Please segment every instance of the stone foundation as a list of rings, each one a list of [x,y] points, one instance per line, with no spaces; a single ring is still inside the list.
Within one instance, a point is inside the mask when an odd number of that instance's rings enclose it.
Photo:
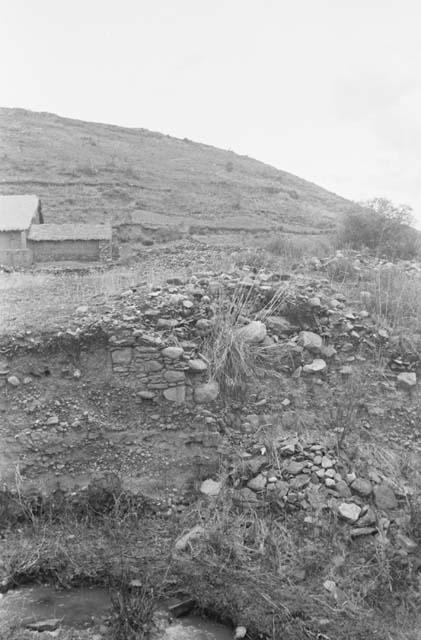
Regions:
[[[155,400],[165,400],[179,404],[193,400],[194,389],[205,383],[207,378],[207,364],[197,356],[195,343],[190,342],[183,342],[176,346],[163,343],[160,338],[149,338],[131,335],[124,337],[112,337],[109,344],[112,373],[123,380],[125,385],[135,388],[141,398]]]

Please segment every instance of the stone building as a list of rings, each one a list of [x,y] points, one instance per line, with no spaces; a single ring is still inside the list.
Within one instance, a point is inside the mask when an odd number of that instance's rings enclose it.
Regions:
[[[28,236],[32,225],[36,227],[40,226],[43,221],[41,210],[41,204],[39,198],[34,195],[2,195],[0,198],[0,264],[10,265],[15,267],[31,265],[32,259],[32,255],[28,243]]]
[[[77,224],[44,224],[31,226],[28,238],[28,246],[32,250],[34,262],[66,261],[110,261],[112,257],[112,228],[107,225]]]

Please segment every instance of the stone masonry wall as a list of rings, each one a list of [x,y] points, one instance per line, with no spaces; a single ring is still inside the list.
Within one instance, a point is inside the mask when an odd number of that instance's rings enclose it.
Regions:
[[[192,342],[182,342],[177,346],[165,344],[160,338],[147,337],[143,335],[133,336],[130,331],[129,335],[117,337],[113,336],[110,340],[110,353],[112,369],[114,375],[124,380],[125,385],[136,388],[139,396],[146,400],[165,400],[177,403],[182,403],[192,401],[195,395],[195,390],[206,387],[207,363],[196,354],[196,345]]]

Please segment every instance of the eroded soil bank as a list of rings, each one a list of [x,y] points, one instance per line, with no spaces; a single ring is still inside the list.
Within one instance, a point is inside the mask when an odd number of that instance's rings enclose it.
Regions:
[[[415,640],[419,629],[421,513],[419,502],[419,403],[417,347],[383,326],[365,300],[346,296],[318,273],[308,280],[249,270],[235,275],[208,275],[170,283],[149,292],[146,307],[144,292],[127,291],[98,319],[81,309],[61,347],[45,349],[31,336],[23,336],[6,344],[1,372],[1,467],[7,486],[2,493],[1,577],[7,587],[31,580],[69,587],[84,584],[104,585],[122,575],[125,583],[146,575],[158,597],[193,596],[200,609],[233,626],[245,626],[249,638],[361,640],[365,638]],[[149,339],[148,356],[138,369],[139,340]],[[107,340],[84,341],[99,321]],[[248,381],[241,367],[245,360],[252,379]],[[220,307],[221,290],[231,292]]]

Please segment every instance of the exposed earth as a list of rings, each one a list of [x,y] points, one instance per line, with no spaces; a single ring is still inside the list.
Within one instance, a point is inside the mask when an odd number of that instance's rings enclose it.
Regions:
[[[112,265],[67,263],[36,265],[29,272],[0,267],[0,635],[3,640],[143,640],[157,638],[226,638],[263,640],[418,640],[421,636],[421,435],[420,431],[421,265],[415,261],[389,262],[364,252],[338,250],[334,234],[344,215],[358,206],[295,176],[234,153],[140,129],[133,130],[16,109],[0,109],[2,193],[36,193],[41,197],[45,222],[111,222],[119,250]],[[163,603],[170,603],[171,620],[156,621]],[[5,614],[12,602],[22,603],[20,616]],[[49,596],[27,600],[28,589]],[[61,605],[70,615],[54,615]],[[83,618],[90,606],[94,620]]]
[[[420,277],[417,263],[389,264],[361,255],[308,258],[288,269],[282,261],[250,266],[239,260],[226,271],[204,269],[215,256],[215,247],[185,267],[177,244],[164,256],[178,271],[160,284],[140,283],[104,300],[77,307],[60,328],[53,323],[1,336],[1,470],[4,483],[3,518],[8,528],[4,538],[3,583],[7,589],[34,578],[70,586],[84,583],[105,584],[100,566],[111,551],[107,539],[126,549],[106,561],[110,576],[123,569],[131,576],[153,566],[162,589],[195,597],[199,608],[234,627],[244,627],[249,638],[328,638],[360,638],[368,627],[370,637],[416,639],[419,604],[421,520],[417,510],[420,475],[419,391],[419,343],[417,334],[377,313],[373,277],[398,271],[414,285]],[[31,533],[14,534],[31,513],[32,525],[48,513],[71,509],[94,498],[96,512],[103,499],[133,500],[147,510],[149,522],[136,520],[136,530],[110,523],[100,535],[101,560],[92,546],[92,560],[81,561],[79,541],[86,537],[85,559],[93,531],[81,528],[75,541],[61,516],[50,523],[57,551],[41,542],[39,526]],[[399,631],[400,609],[392,616],[390,607],[398,598],[413,622]],[[30,544],[39,550],[19,563],[11,548]],[[229,597],[231,582],[246,581],[239,592]],[[158,255],[152,254],[146,270],[156,268]],[[258,613],[249,605],[260,593]],[[223,564],[229,572],[219,585]],[[109,628],[95,635],[107,639]],[[282,561],[276,570],[264,565]]]

